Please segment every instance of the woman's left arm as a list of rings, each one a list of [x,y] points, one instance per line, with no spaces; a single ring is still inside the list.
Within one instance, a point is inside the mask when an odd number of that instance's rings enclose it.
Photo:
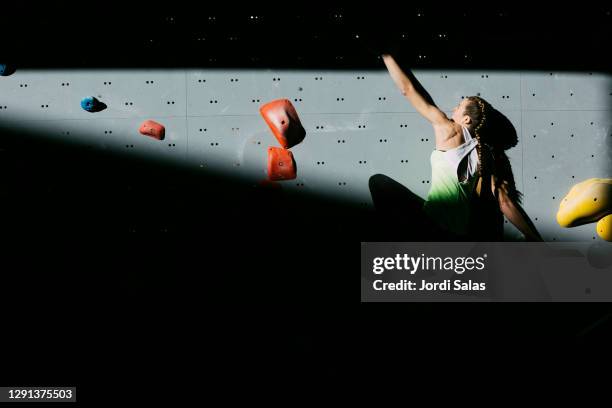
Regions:
[[[514,202],[509,196],[507,189],[503,183],[499,189],[499,203],[500,209],[507,219],[515,225],[523,234],[527,241],[543,242],[544,241],[531,220],[524,210],[519,204]]]
[[[445,114],[422,95],[417,90],[410,78],[404,73],[395,60],[390,54],[383,54],[382,57],[385,64],[393,80],[403,94],[420,114],[426,118],[430,122],[434,125],[441,124],[446,124],[450,121]]]

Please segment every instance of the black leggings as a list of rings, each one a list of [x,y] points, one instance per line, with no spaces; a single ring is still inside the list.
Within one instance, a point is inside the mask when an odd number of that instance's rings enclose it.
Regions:
[[[426,201],[398,182],[383,174],[377,174],[370,177],[369,182],[369,187],[374,205],[379,219],[378,231],[379,235],[378,241],[465,241],[466,237],[459,236],[441,227],[424,212],[423,206]]]

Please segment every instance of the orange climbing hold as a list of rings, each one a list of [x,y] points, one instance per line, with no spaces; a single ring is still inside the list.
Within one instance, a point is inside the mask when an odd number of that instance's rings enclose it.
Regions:
[[[277,147],[268,147],[268,179],[272,181],[283,180],[296,179],[296,166],[293,155],[289,150]]]
[[[162,125],[152,120],[147,120],[141,124],[139,131],[142,135],[149,136],[158,140],[163,140],[165,136],[165,127]]]
[[[278,99],[270,102],[260,107],[260,112],[266,122],[281,145],[286,149],[288,149],[300,143],[305,138],[305,131],[300,121],[297,113],[291,102],[287,99]]]

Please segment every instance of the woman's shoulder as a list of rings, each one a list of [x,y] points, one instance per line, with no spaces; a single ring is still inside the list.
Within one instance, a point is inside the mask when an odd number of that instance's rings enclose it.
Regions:
[[[434,131],[436,139],[436,149],[444,151],[452,149],[458,147],[466,142],[462,126],[452,121],[449,121],[448,124],[438,126],[434,126]]]

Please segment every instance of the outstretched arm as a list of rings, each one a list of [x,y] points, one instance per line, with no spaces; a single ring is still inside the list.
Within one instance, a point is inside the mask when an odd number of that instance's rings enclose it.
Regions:
[[[499,189],[499,201],[500,209],[509,221],[519,229],[527,241],[538,241],[543,242],[543,240],[536,228],[526,213],[519,204],[515,203],[508,195],[507,189],[503,183]]]
[[[430,122],[434,125],[439,124],[445,124],[450,121],[445,114],[439,109],[435,105],[429,96],[424,90],[418,89],[417,85],[399,66],[393,57],[389,54],[383,54],[382,58],[393,80],[403,94],[420,114],[426,118]]]

